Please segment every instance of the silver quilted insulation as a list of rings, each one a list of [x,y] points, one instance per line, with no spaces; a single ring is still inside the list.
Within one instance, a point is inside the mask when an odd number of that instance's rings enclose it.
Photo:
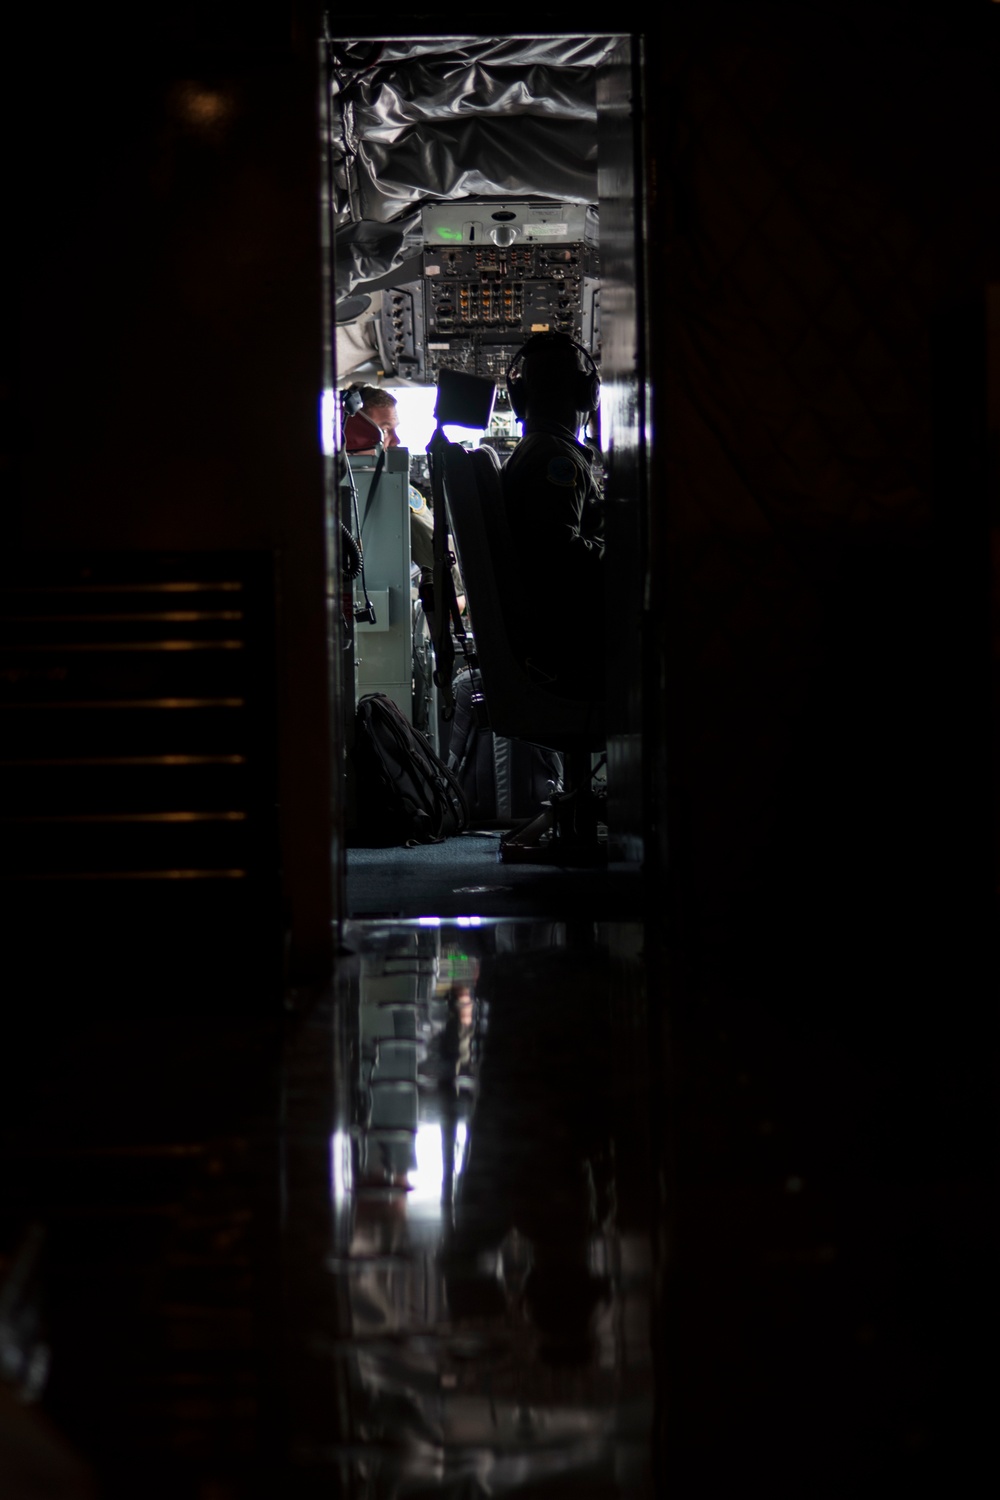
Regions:
[[[606,37],[475,38],[329,44],[331,107],[330,165],[338,299],[342,299],[401,265],[411,252],[422,203],[475,197],[535,196],[587,204],[597,198],[596,69],[610,54],[614,39]]]

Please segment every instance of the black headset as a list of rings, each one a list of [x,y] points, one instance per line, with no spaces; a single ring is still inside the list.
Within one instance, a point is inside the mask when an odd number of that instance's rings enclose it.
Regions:
[[[525,356],[547,348],[575,350],[584,356],[588,367],[584,370],[577,370],[571,393],[575,408],[582,412],[595,412],[599,406],[601,381],[597,365],[589,351],[566,334],[558,332],[542,332],[529,337],[516,353],[508,366],[505,379],[512,410],[519,421],[523,421],[526,415],[527,399],[524,379],[517,372],[517,368]]]
[[[363,404],[363,398],[361,394],[361,384],[354,383],[340,391],[343,416],[344,420],[356,414],[361,408]]]

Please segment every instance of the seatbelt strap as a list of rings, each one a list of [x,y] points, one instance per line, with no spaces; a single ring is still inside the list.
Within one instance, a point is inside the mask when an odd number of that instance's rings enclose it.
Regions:
[[[455,653],[452,632],[453,623],[464,632],[458,612],[447,545],[448,520],[444,486],[444,456],[449,445],[442,429],[439,425],[427,447],[434,503],[433,528],[433,586],[434,590],[433,643],[435,661],[434,680],[438,688],[441,717],[447,722],[453,718],[455,710],[453,683]]]
[[[378,456],[373,476],[370,484],[360,527],[360,533],[363,538],[364,527],[373,502],[380,478],[384,467],[385,451],[384,446]]]

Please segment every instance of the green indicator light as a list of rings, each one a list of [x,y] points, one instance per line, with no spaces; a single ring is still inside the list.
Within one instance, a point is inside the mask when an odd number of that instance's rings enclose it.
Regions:
[[[461,241],[463,236],[461,229],[454,229],[447,227],[440,227],[438,231],[439,237],[446,240],[455,241]]]

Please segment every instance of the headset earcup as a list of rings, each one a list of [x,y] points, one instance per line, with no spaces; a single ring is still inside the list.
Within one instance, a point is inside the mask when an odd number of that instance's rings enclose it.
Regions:
[[[579,410],[589,412],[596,411],[599,405],[600,395],[600,377],[593,371],[580,372],[578,388],[577,406]]]
[[[526,416],[526,404],[523,398],[523,382],[515,378],[508,377],[507,388],[511,409],[517,421],[524,421]]]

